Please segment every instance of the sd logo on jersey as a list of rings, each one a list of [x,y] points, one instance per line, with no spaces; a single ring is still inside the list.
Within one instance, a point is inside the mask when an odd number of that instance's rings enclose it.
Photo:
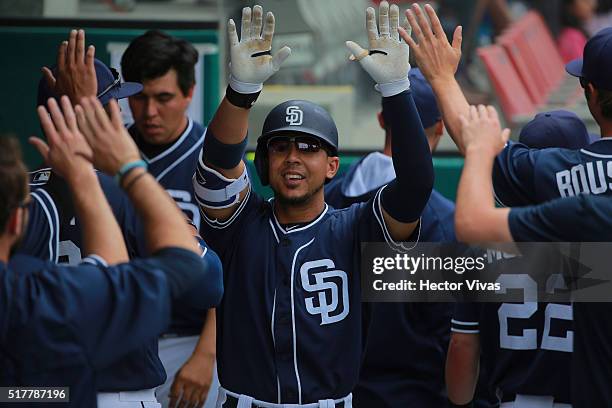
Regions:
[[[301,266],[300,271],[302,286],[306,292],[316,293],[318,301],[316,306],[314,301],[315,297],[306,297],[305,302],[307,311],[313,315],[321,315],[321,325],[331,324],[341,321],[348,315],[349,311],[348,277],[345,271],[335,269],[335,265],[333,261],[329,259],[318,260],[306,262]],[[340,278],[340,287],[330,278]],[[324,268],[327,269],[319,272],[313,272],[313,270]],[[314,276],[314,283],[311,283],[310,276]],[[328,294],[332,295],[328,302]],[[340,293],[343,295],[340,303]]]

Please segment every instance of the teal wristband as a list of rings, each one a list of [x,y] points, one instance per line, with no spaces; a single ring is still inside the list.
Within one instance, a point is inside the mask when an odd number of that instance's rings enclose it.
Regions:
[[[123,165],[119,170],[115,176],[115,180],[119,185],[122,179],[132,170],[138,168],[143,168],[146,170],[148,166],[147,162],[143,160],[137,160],[135,161],[129,162]]]

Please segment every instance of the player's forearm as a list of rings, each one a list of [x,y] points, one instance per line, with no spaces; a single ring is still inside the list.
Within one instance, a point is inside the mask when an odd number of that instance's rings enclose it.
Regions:
[[[128,261],[129,259],[125,243],[118,224],[102,190],[95,172],[91,171],[86,174],[80,174],[70,178],[68,182],[71,189],[75,211],[82,228],[83,249],[87,255],[95,254],[101,257],[111,265]]]
[[[228,144],[237,144],[241,142],[246,138],[248,129],[248,121],[249,109],[241,108],[233,105],[224,97],[209,125],[211,132],[221,143]]]
[[[460,116],[469,114],[469,105],[457,81],[453,77],[434,80],[431,84],[437,99],[438,105],[442,114],[445,126],[453,140],[462,154],[465,154],[461,133],[461,127]]]
[[[386,212],[399,222],[408,223],[418,220],[430,196],[433,186],[434,174],[430,148],[410,91],[406,91],[400,94],[383,99],[385,122],[390,128],[393,136],[392,155],[396,178],[383,192],[382,203]]]
[[[480,352],[479,339],[478,335],[453,333],[449,345],[446,364],[446,381],[449,400],[455,404],[461,405],[469,403],[473,398],[479,374],[479,356]]]
[[[216,314],[215,309],[209,309],[206,315],[206,320],[197,344],[193,353],[203,357],[214,358],[216,357]]]
[[[495,208],[491,173],[494,159],[490,154],[474,150],[468,150],[458,189],[455,216],[455,224],[456,234],[459,241],[468,243],[479,242],[512,242],[506,222],[509,210]]]
[[[185,221],[185,217],[173,200],[154,178],[143,169],[139,168],[129,173],[122,181],[122,186],[127,189],[127,193],[143,222],[147,245],[150,253],[154,253],[164,248],[174,247],[189,250],[199,255],[201,251],[193,237],[189,227]]]

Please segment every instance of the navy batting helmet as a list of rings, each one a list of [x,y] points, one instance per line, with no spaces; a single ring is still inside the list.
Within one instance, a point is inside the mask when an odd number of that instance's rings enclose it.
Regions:
[[[262,184],[269,185],[268,168],[267,143],[268,139],[281,133],[295,132],[314,136],[323,141],[333,157],[338,155],[338,132],[335,123],[327,111],[322,107],[312,102],[301,100],[291,100],[282,103],[273,108],[267,116],[264,123],[261,135],[258,139],[255,153],[254,164]]]

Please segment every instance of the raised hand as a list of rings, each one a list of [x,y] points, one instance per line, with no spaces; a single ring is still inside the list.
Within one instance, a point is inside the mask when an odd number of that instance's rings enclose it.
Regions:
[[[58,174],[70,182],[87,172],[94,171],[91,162],[93,154],[91,149],[77,126],[77,121],[70,100],[64,95],[61,99],[61,111],[55,99],[50,98],[48,102],[48,109],[43,106],[37,107],[37,112],[48,143],[39,138],[32,137],[28,140],[39,152],[43,157],[46,163]]]
[[[96,97],[90,97],[81,99],[81,104],[76,106],[76,115],[79,127],[93,151],[93,162],[96,168],[112,176],[116,175],[123,165],[130,162],[140,160],[139,150],[122,123],[120,110],[116,100],[111,99],[108,105],[110,112],[110,119],[104,108]]]
[[[510,136],[510,129],[505,129],[502,131],[497,112],[494,107],[480,105],[477,107],[471,106],[468,115],[462,115],[460,118],[462,126],[462,136],[466,154],[477,151],[479,155],[484,155],[487,157],[495,157],[504,147]]]
[[[352,41],[347,41],[346,46],[352,53],[350,59],[359,62],[377,84],[377,89],[381,91],[383,96],[391,96],[399,93],[409,88],[408,73],[410,68],[409,59],[409,46],[399,38],[399,7],[394,4],[390,6],[387,1],[381,1],[379,8],[379,25],[377,29],[375,10],[370,6],[366,11],[366,23],[369,45],[369,51]],[[403,26],[404,31],[411,29],[405,19]]]
[[[85,34],[84,30],[71,30],[68,41],[63,41],[59,46],[58,51],[55,74],[47,67],[43,67],[42,71],[49,87],[57,96],[67,95],[74,106],[84,97],[91,96],[96,96],[97,90],[97,80],[94,63],[95,49],[92,44],[85,51]]]
[[[411,38],[410,33],[400,28],[399,31],[401,36],[409,46],[421,71],[431,84],[438,79],[454,79],[461,57],[462,27],[458,26],[455,30],[452,43],[450,45],[439,19],[434,10],[429,4],[425,5],[425,12],[421,8],[418,4],[414,4],[411,10],[406,10],[406,15],[418,43]],[[426,13],[431,23],[427,22]]]
[[[275,24],[274,16],[270,11],[265,15],[265,23],[263,23],[263,10],[261,6],[257,5],[252,8],[248,7],[243,8],[242,15],[241,36],[239,41],[235,22],[230,18],[228,25],[231,64],[230,65],[230,85],[235,91],[243,93],[253,93],[261,90],[263,83],[276,72],[291,53],[290,47],[284,46],[274,55],[270,54]]]

